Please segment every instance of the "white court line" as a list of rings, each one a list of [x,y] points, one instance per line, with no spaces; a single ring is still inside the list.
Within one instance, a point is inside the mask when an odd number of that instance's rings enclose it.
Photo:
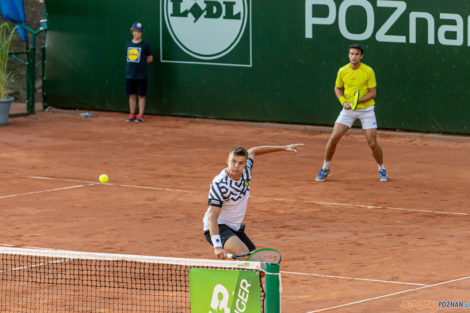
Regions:
[[[108,183],[101,183],[89,181],[79,180],[70,179],[54,178],[50,177],[32,176],[27,177],[29,178],[45,180],[56,180],[61,181],[72,182],[87,183],[92,185],[96,185],[100,184],[101,185],[116,186],[132,188],[144,189],[153,190],[173,191],[182,192],[190,192],[190,190],[175,189],[171,188],[157,187],[146,186],[128,185],[123,185]]]
[[[312,276],[326,278],[334,278],[339,279],[354,280],[361,281],[376,282],[380,283],[397,284],[409,285],[422,286],[427,286],[427,284],[414,283],[395,281],[380,280],[374,279],[358,278],[341,276],[331,275],[319,274],[309,273],[293,272],[285,271],[281,271],[282,274],[290,274],[295,275]]]
[[[24,266],[10,269],[5,270],[1,270],[0,273],[8,272],[12,271],[16,271],[38,267],[45,266],[50,264],[61,263],[68,261],[67,259],[63,259],[63,260],[52,261],[48,262],[40,263],[28,266]]]
[[[83,183],[94,184],[98,184],[97,182],[87,181],[82,180],[68,179],[57,178],[49,177],[33,176],[29,176],[26,178],[30,178],[44,180],[53,180],[69,182],[76,182]]]
[[[29,249],[46,250],[50,250],[50,248],[37,247],[33,246],[19,246],[11,244],[2,243],[1,242],[0,247],[4,247],[21,248]]]
[[[176,189],[160,187],[139,186],[129,185],[116,185],[118,186],[125,187],[142,189],[157,190],[171,191],[186,192],[194,192],[189,190]]]
[[[389,210],[411,212],[436,214],[449,215],[466,216],[470,216],[470,213],[458,212],[453,212],[439,211],[420,209],[412,209],[400,208],[377,206],[358,204],[343,203],[331,202],[327,202],[307,200],[297,200],[282,198],[271,198],[260,196],[252,196],[253,199],[261,199],[281,201],[288,202],[300,202],[323,205],[336,206],[341,206],[362,208],[369,209]],[[199,192],[194,190],[188,190],[178,189],[159,187],[143,186],[129,185],[120,185],[108,183],[102,185],[117,186],[142,189],[153,190],[173,191],[178,192]],[[86,183],[94,185],[101,183],[79,180],[67,179],[47,177],[33,176],[29,176],[28,178],[47,180],[53,180],[73,182]]]
[[[455,282],[470,279],[470,275],[466,277],[460,278],[442,282],[434,284],[422,286],[423,287],[414,288],[401,291],[376,297],[366,299],[348,303],[331,307],[321,309],[308,312],[306,313],[313,313],[331,310],[334,309],[340,308],[353,305],[376,300],[401,294],[409,293],[410,292],[438,286]]]
[[[8,195],[4,196],[0,196],[0,199],[10,198],[28,195],[32,195],[37,194],[48,192],[60,191],[65,190],[79,188],[84,187],[84,185],[74,185],[76,186],[71,186],[59,188],[51,189],[46,190],[29,192],[25,193]]]
[[[400,211],[416,212],[423,213],[442,214],[451,215],[470,216],[470,213],[458,212],[453,212],[439,211],[420,209],[411,209],[399,208],[389,207],[377,206],[357,204],[342,203],[330,202],[315,201],[309,200],[295,200],[280,198],[269,198],[263,197],[266,199],[281,201],[289,201],[294,202],[298,201],[306,203],[310,203],[314,204],[334,206],[340,206],[355,207],[369,209],[393,210]],[[256,197],[259,198],[264,198],[262,197]]]
[[[309,203],[320,204],[328,205],[343,206],[351,206],[369,209],[379,209],[392,210],[405,211],[414,212],[431,213],[440,214],[461,215],[466,216],[470,215],[470,214],[461,212],[456,212],[436,211],[432,210],[416,209],[412,209],[396,208],[392,207],[372,206],[368,205],[348,204],[334,203],[330,202],[310,201],[305,201]]]

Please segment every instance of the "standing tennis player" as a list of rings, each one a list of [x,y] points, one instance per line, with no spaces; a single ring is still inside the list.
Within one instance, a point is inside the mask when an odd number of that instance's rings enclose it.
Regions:
[[[255,156],[280,151],[297,152],[302,144],[292,144],[284,146],[264,146],[254,147],[247,150],[242,147],[235,147],[231,149],[227,159],[227,167],[218,174],[213,180],[210,186],[208,202],[209,206],[204,216],[204,235],[206,239],[214,248],[215,255],[220,259],[225,259],[227,253],[238,255],[245,254],[257,249],[245,232],[245,227],[242,223],[246,212],[248,200],[250,192],[250,185],[252,174],[252,170]]]
[[[340,68],[337,75],[334,91],[343,108],[336,121],[331,135],[326,146],[323,166],[318,175],[315,181],[324,181],[330,174],[330,162],[335,152],[338,143],[342,137],[352,126],[356,119],[360,119],[367,142],[378,165],[379,177],[380,181],[389,181],[383,162],[383,153],[381,147],[376,140],[377,126],[376,118],[374,109],[376,93],[376,79],[373,69],[361,62],[364,55],[364,50],[362,46],[358,44],[349,45],[349,57],[350,63]],[[356,110],[353,111],[351,105],[355,91],[359,90],[360,97],[357,106]]]

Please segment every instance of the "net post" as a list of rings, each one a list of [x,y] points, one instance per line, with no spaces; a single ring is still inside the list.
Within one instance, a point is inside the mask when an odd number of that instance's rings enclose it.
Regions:
[[[280,268],[279,264],[270,263],[266,263],[265,268],[266,292],[265,290],[266,306],[266,313],[280,313],[280,299],[279,276]]]

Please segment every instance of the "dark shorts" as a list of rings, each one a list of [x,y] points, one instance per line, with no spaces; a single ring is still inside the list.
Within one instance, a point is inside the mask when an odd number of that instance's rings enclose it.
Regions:
[[[126,79],[126,94],[131,95],[135,94],[141,96],[145,96],[147,93],[147,79]]]
[[[237,236],[247,247],[250,250],[248,251],[252,251],[256,250],[256,246],[254,244],[246,234],[244,231],[245,229],[245,225],[241,224],[240,230],[236,231],[232,230],[231,228],[224,224],[219,224],[219,233],[222,241],[222,245],[224,246],[226,241],[231,237],[233,236]],[[210,232],[207,230],[208,231],[204,231],[204,235],[207,241],[212,245],[213,245],[211,239]]]

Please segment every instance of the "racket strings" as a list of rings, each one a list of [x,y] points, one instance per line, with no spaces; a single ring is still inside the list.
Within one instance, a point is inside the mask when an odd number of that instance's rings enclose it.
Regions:
[[[277,252],[268,250],[264,251],[260,251],[255,253],[251,256],[250,261],[255,261],[271,263],[280,263],[280,256]]]

